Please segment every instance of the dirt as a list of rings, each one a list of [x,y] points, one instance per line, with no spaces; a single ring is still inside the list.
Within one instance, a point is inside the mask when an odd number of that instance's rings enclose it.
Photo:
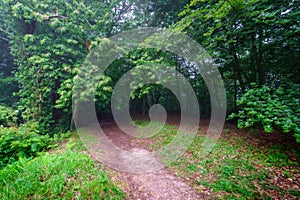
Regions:
[[[187,199],[204,199],[204,194],[200,194],[195,191],[195,189],[190,186],[182,179],[177,176],[172,172],[166,168],[163,168],[159,170],[147,173],[132,173],[124,172],[117,170],[109,168],[111,178],[115,182],[119,183],[121,189],[125,192],[129,199],[151,199],[155,200],[162,199],[178,200]],[[108,138],[113,144],[126,151],[130,153],[131,152],[148,151],[138,143],[134,142],[135,138],[128,135],[121,131],[115,123],[111,121],[106,120],[101,122],[101,126],[103,130]],[[96,155],[92,155],[95,160]]]
[[[165,168],[164,168],[157,171],[149,173],[140,173],[136,174],[116,171],[114,179],[120,180],[124,182],[127,187],[123,189],[126,192],[130,199],[172,199],[176,200],[187,199],[199,199],[200,197],[193,188],[188,185],[181,179]],[[142,150],[143,148],[140,144],[133,141],[135,138],[132,137],[122,132],[114,123],[108,124],[107,123],[102,126],[106,134],[111,140],[115,145],[127,151],[138,150]],[[143,140],[149,140],[148,138]]]
[[[128,196],[131,199],[151,199],[155,200],[160,199],[180,200],[187,199],[204,199],[204,194],[199,194],[190,186],[183,180],[176,176],[172,172],[165,168],[158,171],[150,173],[136,174],[126,173],[118,171],[114,173],[112,180],[120,181],[124,183],[123,190]]]

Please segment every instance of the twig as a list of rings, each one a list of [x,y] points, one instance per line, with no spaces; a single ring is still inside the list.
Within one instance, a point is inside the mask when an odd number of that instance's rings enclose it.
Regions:
[[[44,21],[48,21],[54,18],[68,19],[67,18],[69,17],[61,16],[51,15],[53,16],[50,16],[43,20]]]
[[[49,21],[50,19],[57,18],[65,19],[69,18],[65,16],[60,16],[59,14],[59,10],[57,6],[56,8],[56,12],[55,15],[53,15],[49,16],[42,21]]]
[[[128,11],[129,8],[131,8],[132,4],[127,5],[127,7],[125,7],[126,5],[125,6],[125,1],[124,1],[122,6],[122,10],[121,8],[120,12],[117,17],[115,21],[114,20],[114,24],[109,28],[107,35],[110,36],[112,31],[114,27],[121,18],[124,13]]]
[[[2,37],[0,37],[1,40],[5,40],[4,41],[8,42],[10,41],[6,38]]]
[[[6,30],[0,28],[0,32],[2,32],[9,36],[12,36],[12,34],[7,32]]]

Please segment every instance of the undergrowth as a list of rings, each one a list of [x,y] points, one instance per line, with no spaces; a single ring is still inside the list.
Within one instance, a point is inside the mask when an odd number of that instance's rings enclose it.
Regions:
[[[124,193],[114,185],[107,176],[102,166],[92,161],[86,154],[81,152],[84,148],[78,138],[71,137],[58,148],[32,159],[21,159],[7,166],[0,171],[0,199],[85,199],[124,199]]]

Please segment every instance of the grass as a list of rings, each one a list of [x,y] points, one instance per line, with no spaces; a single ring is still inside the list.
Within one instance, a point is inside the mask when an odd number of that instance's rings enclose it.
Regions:
[[[232,128],[225,128],[223,136],[219,139],[211,153],[205,157],[201,159],[201,144],[204,140],[205,134],[203,131],[195,137],[193,143],[183,157],[172,163],[169,167],[176,174],[184,179],[201,193],[205,191],[210,191],[210,197],[224,199],[267,199],[279,197],[283,198],[292,199],[300,198],[298,190],[291,187],[297,187],[295,182],[289,184],[287,178],[294,180],[299,178],[300,167],[299,162],[290,160],[288,155],[280,145],[272,145],[265,148],[253,145],[248,142],[249,138],[234,134]],[[147,148],[156,150],[172,141],[177,132],[177,128],[170,125],[165,125],[163,129],[155,136],[151,138],[152,142]],[[284,183],[273,183],[279,178]],[[141,127],[147,122],[138,122]],[[296,150],[293,154],[297,157],[298,154]]]
[[[20,160],[4,168],[0,172],[0,199],[85,199],[124,199],[125,197],[123,193],[110,181],[101,165],[92,161],[86,154],[82,153],[83,147],[79,139],[74,137],[72,137],[58,148],[33,159],[26,159]]]

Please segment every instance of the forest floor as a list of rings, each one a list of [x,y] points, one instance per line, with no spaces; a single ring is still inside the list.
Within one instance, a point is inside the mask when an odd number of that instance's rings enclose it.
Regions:
[[[211,154],[202,159],[199,158],[200,145],[204,138],[209,124],[209,120],[201,120],[199,131],[193,143],[186,153],[179,159],[166,168],[150,173],[127,173],[107,168],[112,181],[120,187],[130,199],[241,199],[300,199],[300,185],[299,144],[295,143],[293,138],[280,133],[276,134],[268,134],[255,129],[247,130],[236,129],[234,125],[227,123],[220,138]],[[177,129],[180,119],[176,115],[168,118],[167,122],[162,131],[152,138],[144,139],[139,139],[129,136],[123,132],[112,122],[107,122],[102,124],[102,128],[107,136],[115,145],[127,151],[152,151],[171,141],[176,134]],[[146,118],[136,117],[137,123],[142,126],[148,123]]]
[[[211,153],[203,158],[199,157],[201,153],[201,144],[204,139],[210,120],[201,120],[199,131],[188,150],[178,159],[166,167],[154,172],[144,173],[131,173],[115,170],[102,163],[100,163],[93,152],[86,149],[77,134],[73,133],[71,137],[62,139],[59,146],[34,158],[23,159],[0,170],[0,199],[134,199],[258,199],[300,199],[300,148],[291,134],[278,133],[269,134],[256,129],[243,130],[237,129],[235,125],[226,123],[222,133]],[[147,139],[140,139],[129,136],[121,131],[112,121],[101,122],[102,128],[110,141],[120,148],[128,152],[140,152],[142,156],[145,151],[152,152],[169,143],[177,134],[179,118],[175,116],[168,117],[167,123],[157,135]],[[148,122],[146,118],[137,117],[135,123],[140,126],[145,126]],[[109,160],[117,160],[114,156]]]

